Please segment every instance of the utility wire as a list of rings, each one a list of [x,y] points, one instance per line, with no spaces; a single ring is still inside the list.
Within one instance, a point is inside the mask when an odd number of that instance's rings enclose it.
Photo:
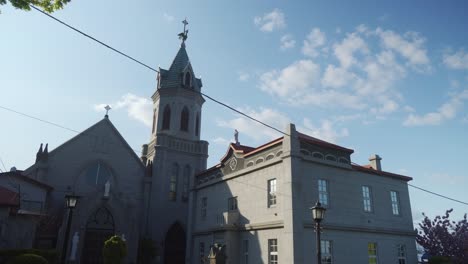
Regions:
[[[420,187],[418,187],[408,183],[408,185],[412,187],[420,190],[434,195],[437,196],[450,200],[456,202],[466,205],[468,205],[468,203],[466,202],[465,202],[448,197],[437,193],[430,191]]]
[[[159,72],[159,71],[136,59],[131,56],[124,53],[97,39],[70,25],[43,11],[35,6],[31,5],[32,8],[41,13],[60,23],[78,33],[96,42],[117,53],[155,72]],[[233,111],[243,116],[264,126],[274,130],[284,135],[289,136],[288,134],[273,126],[261,121],[226,104],[204,93],[195,91],[190,89],[185,88],[188,90],[195,93],[198,93],[212,101]]]
[[[94,41],[119,54],[149,69],[155,72],[159,72],[159,71],[148,65],[116,49],[105,43],[62,21],[51,15],[32,5],[31,6],[32,8],[67,27],[80,34]],[[290,135],[273,126],[259,120],[220,101],[204,93],[195,91],[190,89],[185,89],[195,93],[198,93],[214,102],[231,110],[243,116],[264,126],[274,130],[286,136],[290,136]],[[1,106],[0,108],[37,120],[43,122],[77,133],[81,133],[80,132],[39,118],[35,117]],[[428,190],[409,184],[409,186],[434,195],[453,201],[466,205],[468,205],[468,203],[451,198]]]

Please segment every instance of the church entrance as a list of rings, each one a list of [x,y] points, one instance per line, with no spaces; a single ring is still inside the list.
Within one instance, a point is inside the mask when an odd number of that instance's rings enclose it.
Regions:
[[[164,264],[185,264],[185,253],[186,239],[185,232],[183,228],[179,223],[175,223],[170,228],[166,235],[164,247]]]
[[[101,207],[90,217],[87,223],[84,240],[84,245],[81,258],[81,263],[86,264],[102,264],[103,260],[102,253],[104,242],[112,236],[114,235],[114,222],[113,217],[109,210],[105,207]]]

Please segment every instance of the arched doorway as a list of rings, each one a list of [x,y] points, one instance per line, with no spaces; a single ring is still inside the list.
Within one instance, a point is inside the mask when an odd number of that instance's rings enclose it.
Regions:
[[[102,264],[103,262],[102,251],[104,243],[107,239],[114,235],[114,220],[112,215],[108,209],[104,207],[101,207],[89,218],[86,227],[85,235],[84,240],[84,246],[82,252],[81,263],[86,264]]]
[[[165,238],[164,251],[164,264],[185,264],[185,253],[186,239],[185,232],[182,226],[177,222],[170,227],[167,233]]]

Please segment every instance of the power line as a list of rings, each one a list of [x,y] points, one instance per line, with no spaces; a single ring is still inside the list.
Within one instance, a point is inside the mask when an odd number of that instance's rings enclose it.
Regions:
[[[51,15],[32,5],[31,6],[32,8],[58,22],[76,32],[94,41],[115,52],[143,66],[155,72],[159,72],[159,71],[136,59],[131,56],[124,53],[99,40],[80,30],[74,27]],[[198,93],[212,101],[233,111],[243,116],[264,126],[274,130],[284,135],[289,136],[288,134],[273,126],[259,120],[222,102],[204,93],[195,91],[190,89],[185,88],[188,90],[195,93]]]
[[[408,185],[412,187],[428,193],[444,198],[452,201],[460,203],[466,205],[468,205],[468,203],[466,202],[465,202],[455,199],[439,194],[425,189],[420,187],[418,187],[408,183]]]

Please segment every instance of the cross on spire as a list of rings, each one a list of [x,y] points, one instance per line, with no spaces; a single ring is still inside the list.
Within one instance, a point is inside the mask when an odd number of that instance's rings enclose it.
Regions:
[[[108,118],[108,113],[110,109],[111,111],[111,107],[108,105],[107,105],[103,108],[106,110],[106,114],[105,117]]]
[[[187,40],[188,34],[188,29],[186,29],[186,26],[189,24],[186,18],[181,22],[184,24],[183,32],[182,32],[178,34],[180,40],[181,38],[182,42],[182,45],[184,45],[186,38]]]

